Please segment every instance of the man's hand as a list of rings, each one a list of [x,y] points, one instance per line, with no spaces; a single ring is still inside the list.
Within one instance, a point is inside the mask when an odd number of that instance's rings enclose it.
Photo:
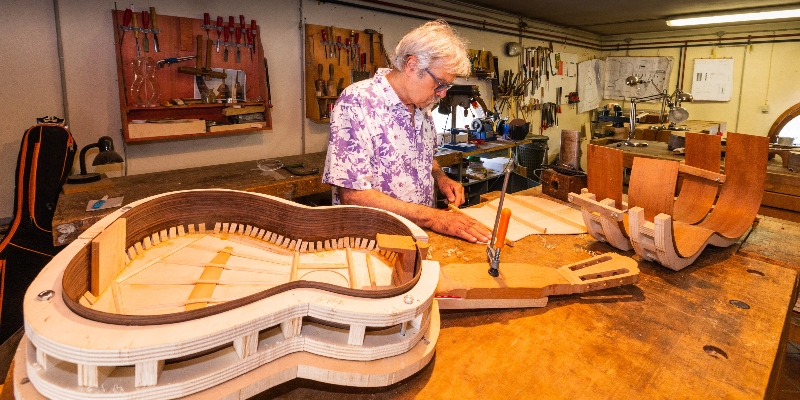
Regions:
[[[437,161],[434,160],[432,168],[432,175],[440,191],[447,199],[449,203],[459,206],[465,202],[464,191],[464,187],[459,183],[449,178],[440,168]]]
[[[465,214],[441,210],[437,210],[436,214],[432,221],[430,228],[439,233],[459,237],[472,243],[479,242],[487,243],[491,237],[491,231],[478,221]]]
[[[464,191],[464,187],[459,183],[442,174],[437,180],[437,185],[442,194],[446,197],[449,203],[459,206],[465,202]]]

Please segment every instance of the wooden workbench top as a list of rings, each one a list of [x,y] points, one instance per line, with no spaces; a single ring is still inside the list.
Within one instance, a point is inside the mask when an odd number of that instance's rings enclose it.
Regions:
[[[639,261],[640,277],[638,284],[579,295],[551,297],[547,307],[529,309],[443,312],[435,359],[417,375],[386,389],[361,389],[344,388],[304,381],[291,381],[264,393],[264,399],[283,394],[285,398],[322,399],[361,398],[365,399],[550,398],[632,399],[637,398],[718,398],[763,399],[773,389],[785,348],[784,327],[798,289],[795,271],[768,262],[769,258],[754,259],[738,254],[739,244],[723,249],[709,247],[693,265],[677,273],[647,261]],[[553,268],[616,250],[585,235],[546,236],[532,235],[503,250],[502,262],[526,262]],[[430,233],[430,256],[442,264],[486,261],[485,247]],[[729,300],[738,300],[748,304],[750,309],[736,308]],[[776,229],[776,223],[757,226],[753,234],[762,229]],[[539,195],[536,188],[518,194]],[[638,258],[633,252],[621,254]]]
[[[53,241],[56,246],[68,244],[101,218],[117,209],[113,208],[90,212],[85,211],[89,201],[99,199],[107,194],[110,198],[124,196],[123,205],[157,194],[180,190],[219,188],[257,192],[288,199],[328,191],[330,186],[321,182],[326,153],[320,152],[301,155],[276,158],[286,165],[304,163],[303,169],[320,168],[320,174],[305,176],[293,176],[284,169],[277,171],[284,179],[279,180],[262,172],[257,166],[257,161],[250,161],[120,177],[110,179],[114,184],[111,188],[68,194],[60,194],[53,219]]]

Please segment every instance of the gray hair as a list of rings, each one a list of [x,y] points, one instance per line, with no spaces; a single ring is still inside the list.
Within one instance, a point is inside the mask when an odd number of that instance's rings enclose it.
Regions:
[[[417,67],[421,75],[423,69],[431,67],[443,67],[450,73],[461,76],[468,76],[471,71],[471,65],[467,52],[467,41],[456,34],[446,21],[440,19],[431,21],[407,33],[400,41],[396,48],[392,63],[394,68],[401,71],[405,68],[408,57],[413,54],[418,60]]]

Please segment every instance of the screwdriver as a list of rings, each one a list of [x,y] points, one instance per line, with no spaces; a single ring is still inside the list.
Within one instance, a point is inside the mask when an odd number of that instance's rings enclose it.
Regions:
[[[216,26],[217,30],[218,38],[216,46],[216,52],[220,52],[220,44],[223,27],[223,18],[220,16],[218,16],[216,22]]]
[[[140,57],[140,50],[138,38],[139,38],[139,31],[138,26],[137,15],[133,12],[132,19],[132,25],[133,27],[136,46],[136,51],[137,57]]]
[[[209,13],[204,13],[204,27],[206,31],[207,35],[207,40],[210,41],[210,32],[209,34],[210,26],[210,17]]]
[[[158,40],[156,22],[157,17],[156,14],[155,9],[154,7],[150,7],[150,16],[153,34],[154,48],[155,52],[160,52],[160,48]]]
[[[149,28],[149,21],[150,23],[149,17],[149,13],[146,11],[142,11],[142,18],[143,32],[144,36],[143,41],[144,52],[147,53],[149,52],[149,41],[147,33],[147,31]]]
[[[123,23],[122,26],[126,28],[128,27],[131,21],[132,15],[132,10],[129,8],[124,11],[123,19]],[[120,46],[123,46],[122,45],[126,31],[126,29],[123,29],[122,34],[120,40]]]

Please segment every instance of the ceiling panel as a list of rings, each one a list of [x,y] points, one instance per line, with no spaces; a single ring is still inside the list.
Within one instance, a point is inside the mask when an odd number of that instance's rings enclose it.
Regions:
[[[666,20],[672,17],[693,14],[740,11],[751,11],[771,7],[800,6],[800,2],[793,0],[665,0],[660,1],[650,0],[625,1],[613,0],[599,1],[595,0],[459,0],[458,2],[476,5],[505,12],[548,23],[582,30],[600,35],[612,35],[667,31],[677,31],[696,27],[683,28],[666,26]]]

